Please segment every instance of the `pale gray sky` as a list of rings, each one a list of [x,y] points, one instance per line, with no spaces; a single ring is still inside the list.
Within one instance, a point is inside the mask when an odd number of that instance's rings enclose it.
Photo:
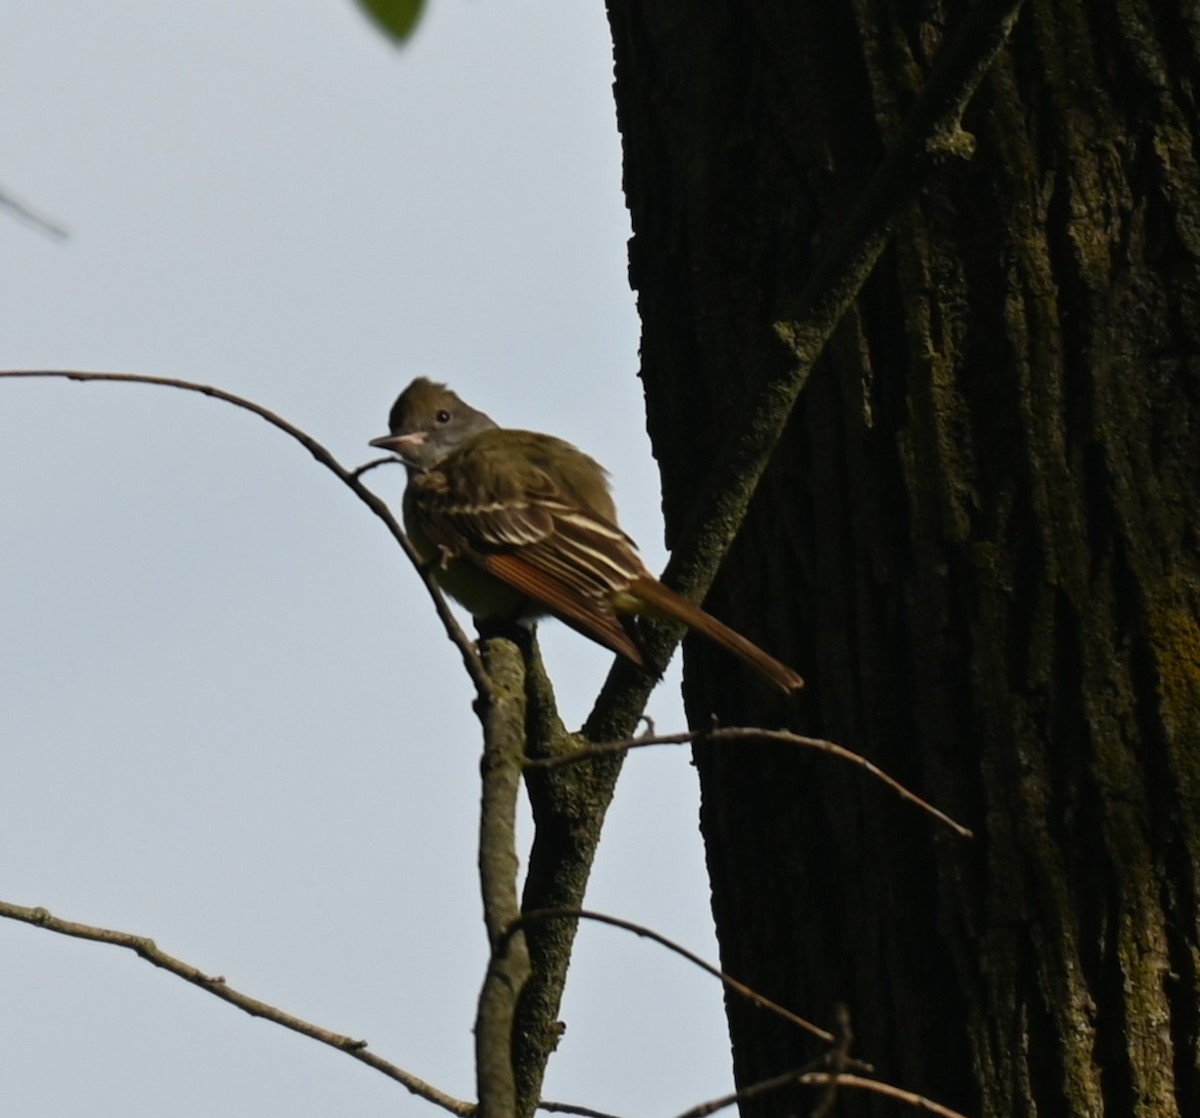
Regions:
[[[447,1091],[471,1096],[471,1021],[485,954],[474,865],[478,738],[467,682],[412,573],[379,524],[301,450],[254,418],[201,398],[140,387],[0,382],[0,898],[156,938],[161,947],[280,1007],[355,1037]],[[626,524],[654,567],[663,561],[656,481],[642,416],[608,37],[602,7],[549,0],[436,0],[414,43],[397,53],[363,20],[350,0],[211,0],[207,4],[10,0],[0,10],[0,185],[70,227],[71,240],[58,245],[0,213],[0,366],[114,369],[203,380],[255,398],[308,430],[350,465],[365,461],[395,393],[417,373],[445,379],[504,424],[554,430],[609,465]],[[317,1044],[252,1019],[124,953],[0,921],[0,1113],[25,1117],[436,1113],[375,1073]],[[679,961],[611,929],[585,928],[564,1013],[569,1028],[548,1080],[547,1096],[632,1115],[673,1113],[729,1087],[720,988]],[[650,924],[713,958],[693,773],[685,751],[643,751],[625,769],[588,904]],[[611,658],[566,629],[549,625],[543,643],[569,722],[582,718]],[[650,707],[661,729],[681,725],[676,670]],[[393,500],[403,484],[399,470],[370,477]]]

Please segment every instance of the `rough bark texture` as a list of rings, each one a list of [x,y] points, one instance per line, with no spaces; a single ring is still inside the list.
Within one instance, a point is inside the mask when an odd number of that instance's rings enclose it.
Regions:
[[[1200,192],[1196,95],[1200,20],[1194,0],[1029,0],[1015,34],[963,122],[978,140],[975,159],[932,180],[812,378],[709,605],[810,678],[807,699],[789,709],[719,655],[689,648],[686,691],[692,719],[791,726],[851,744],[978,832],[967,844],[838,763],[757,745],[699,755],[714,910],[725,969],[800,1012],[830,1017],[836,1001],[849,1004],[860,1054],[889,1079],[976,1114],[997,1115],[1200,1115],[1197,893],[1200,889]],[[631,277],[639,296],[649,426],[663,472],[668,535],[679,532],[707,460],[747,387],[788,359],[770,325],[884,150],[960,5],[789,0],[609,0],[632,224]],[[802,1040],[737,1002],[729,1004],[737,1078],[743,1085],[801,1063],[810,1053]],[[777,1094],[746,1106],[754,1114],[796,1113],[797,1098]],[[843,1099],[844,1112],[894,1113],[895,1103]]]

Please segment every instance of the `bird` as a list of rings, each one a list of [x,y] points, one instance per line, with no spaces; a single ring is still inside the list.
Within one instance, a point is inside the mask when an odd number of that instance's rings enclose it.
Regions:
[[[644,564],[632,539],[620,528],[605,469],[570,443],[552,435],[500,426],[443,384],[419,376],[397,397],[389,416],[389,434],[369,441],[371,446],[391,452],[406,466],[408,478],[403,501],[404,525],[417,554],[429,565],[440,587],[479,620],[530,619],[549,614],[637,665],[646,667],[632,617],[642,615],[679,622],[725,648],[786,694],[805,686],[801,675],[657,579]]]

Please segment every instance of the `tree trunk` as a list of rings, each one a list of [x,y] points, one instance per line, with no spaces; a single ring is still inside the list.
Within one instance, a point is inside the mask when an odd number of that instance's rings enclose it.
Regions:
[[[864,775],[832,759],[761,744],[699,751],[702,815],[724,968],[779,1002],[829,1023],[835,1003],[849,1006],[857,1053],[887,1079],[975,1115],[1200,1115],[1197,891],[1200,880],[1200,179],[1196,159],[1199,13],[1193,0],[1031,0],[964,120],[976,153],[930,181],[812,376],[708,606],[809,677],[807,696],[790,707],[701,645],[687,648],[686,700],[694,723],[788,725],[850,745],[976,831],[962,841]],[[963,6],[764,0],[609,0],[632,226],[631,277],[639,296],[649,430],[662,468],[669,538],[680,532],[707,464],[747,391],[790,359],[770,327],[878,162]],[[736,1078],[742,1086],[806,1062],[812,1043],[743,1002],[729,1001]],[[813,1100],[776,1092],[745,1105],[747,1114],[795,1114]],[[842,1094],[844,1113],[895,1113],[896,1103]]]

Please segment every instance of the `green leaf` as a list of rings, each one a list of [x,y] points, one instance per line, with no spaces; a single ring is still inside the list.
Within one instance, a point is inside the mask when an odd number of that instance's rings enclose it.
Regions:
[[[356,0],[360,6],[385,35],[397,43],[403,43],[411,36],[423,12],[424,0]]]

